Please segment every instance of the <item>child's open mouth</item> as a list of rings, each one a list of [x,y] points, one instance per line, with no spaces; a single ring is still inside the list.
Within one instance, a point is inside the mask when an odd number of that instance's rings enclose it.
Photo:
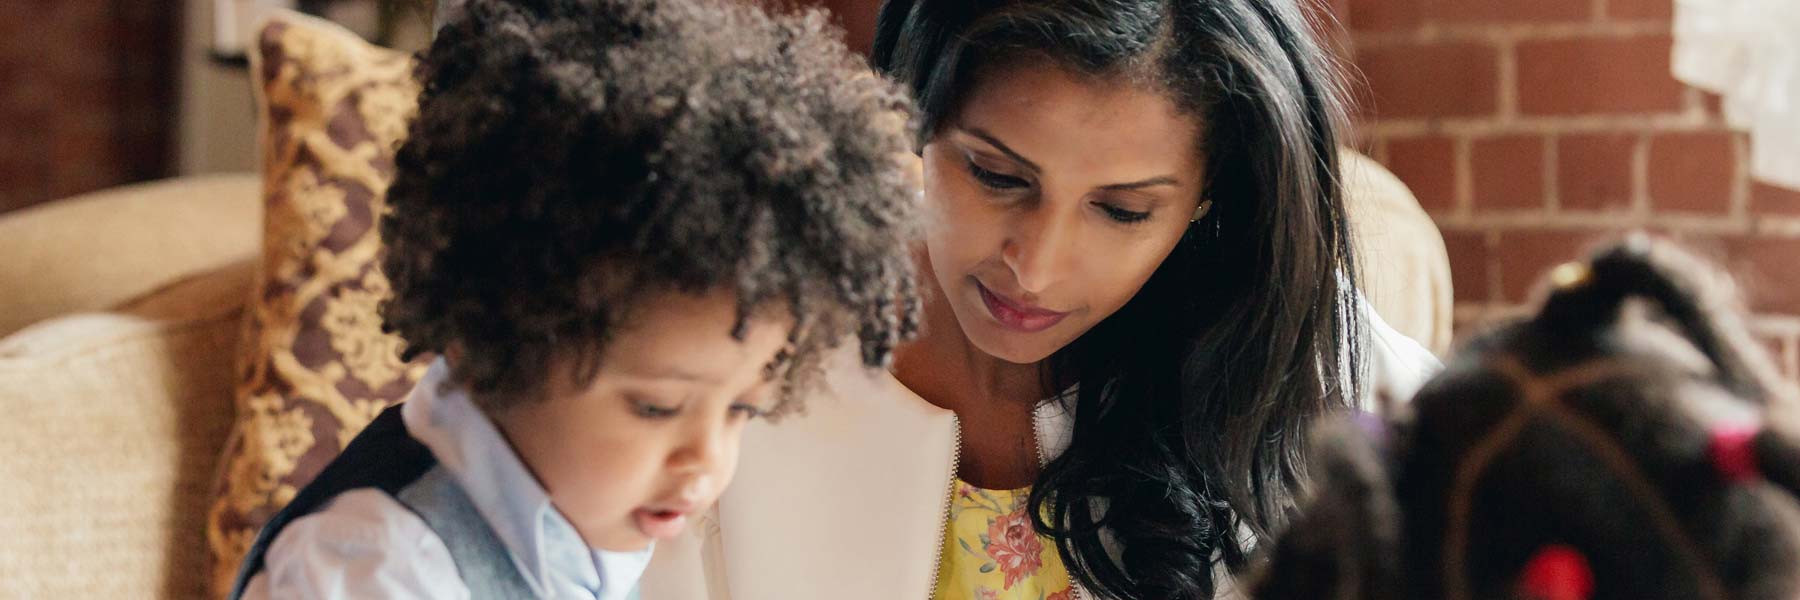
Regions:
[[[646,509],[639,509],[633,513],[634,522],[639,531],[648,537],[658,539],[667,539],[676,536],[683,530],[686,520],[686,511],[663,509]]]

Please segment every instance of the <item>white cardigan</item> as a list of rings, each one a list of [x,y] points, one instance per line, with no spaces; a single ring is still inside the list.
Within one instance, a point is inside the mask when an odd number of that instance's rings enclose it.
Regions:
[[[860,369],[847,351],[828,376],[830,396],[808,400],[805,414],[772,426],[758,422],[745,432],[736,479],[708,517],[698,519],[682,537],[661,542],[641,583],[642,600],[819,600],[847,598],[930,599],[956,450],[957,421],[953,413],[928,403],[887,374]],[[1365,310],[1371,333],[1367,356],[1371,388],[1392,398],[1408,398],[1442,365],[1418,343],[1394,331],[1371,310]],[[1035,414],[1040,446],[1050,458],[1066,449],[1074,421],[1055,403],[1045,403]],[[1235,596],[1230,582],[1222,582],[1220,598]]]

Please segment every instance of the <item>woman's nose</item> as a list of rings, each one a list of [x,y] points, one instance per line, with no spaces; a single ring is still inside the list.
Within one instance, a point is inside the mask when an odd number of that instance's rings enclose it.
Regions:
[[[1014,275],[1023,292],[1030,294],[1042,293],[1063,276],[1067,267],[1064,263],[1074,250],[1074,238],[1079,224],[1075,210],[1056,210],[1048,206],[1041,206],[1016,220],[1012,234],[1003,242],[1002,257]]]

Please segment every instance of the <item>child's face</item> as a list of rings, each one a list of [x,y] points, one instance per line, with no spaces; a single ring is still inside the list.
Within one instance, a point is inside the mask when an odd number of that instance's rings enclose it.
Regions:
[[[676,536],[692,517],[707,509],[726,488],[735,470],[740,437],[747,420],[773,406],[778,382],[765,380],[765,367],[785,344],[790,322],[762,317],[749,322],[743,342],[729,336],[735,321],[735,297],[726,291],[702,296],[667,293],[646,299],[638,311],[627,316],[603,351],[599,372],[590,385],[576,385],[568,361],[553,365],[543,401],[521,404],[494,416],[513,447],[549,493],[556,508],[569,519],[589,546],[614,552],[644,549],[654,539]]]

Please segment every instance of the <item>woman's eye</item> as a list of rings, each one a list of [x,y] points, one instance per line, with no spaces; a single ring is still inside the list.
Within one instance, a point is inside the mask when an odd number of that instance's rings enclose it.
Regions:
[[[671,418],[679,414],[680,410],[678,406],[665,406],[640,398],[633,398],[629,401],[633,412],[637,417],[648,419],[664,419]]]
[[[1149,212],[1134,211],[1121,208],[1115,205],[1104,203],[1097,204],[1109,218],[1121,223],[1136,223],[1141,222],[1149,218],[1150,214]]]
[[[969,160],[968,168],[972,176],[985,187],[994,190],[1014,190],[1027,187],[1029,183],[1025,180],[1015,176],[1007,175],[983,168]]]

